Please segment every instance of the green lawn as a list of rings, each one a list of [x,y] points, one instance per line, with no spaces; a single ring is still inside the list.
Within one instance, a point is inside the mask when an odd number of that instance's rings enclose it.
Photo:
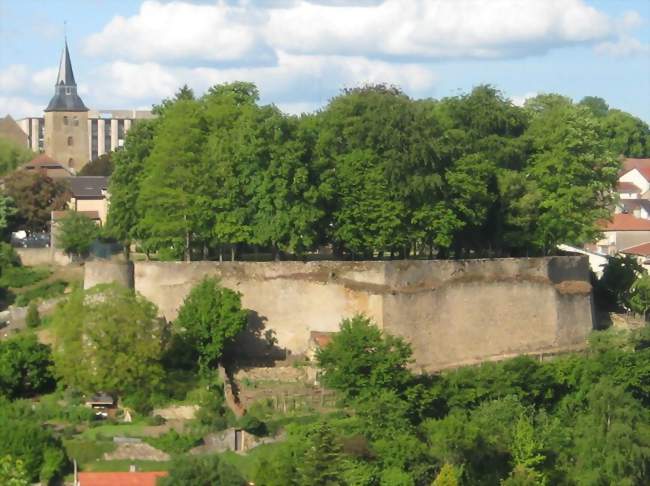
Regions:
[[[81,466],[101,459],[105,453],[111,452],[116,449],[116,444],[111,441],[98,441],[75,438],[73,439],[65,440],[63,441],[68,457],[77,461]]]
[[[89,440],[111,439],[116,436],[141,437],[146,436],[145,431],[147,425],[141,424],[108,424],[89,428],[82,433],[79,437]]]
[[[170,461],[151,461],[129,460],[113,460],[109,461],[98,461],[83,465],[82,471],[113,472],[118,472],[129,471],[130,465],[135,465],[138,471],[165,471],[169,469],[170,465]]]

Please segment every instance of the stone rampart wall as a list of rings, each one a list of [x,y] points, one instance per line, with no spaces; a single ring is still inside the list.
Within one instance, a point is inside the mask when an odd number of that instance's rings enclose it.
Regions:
[[[190,289],[205,276],[218,276],[225,286],[241,292],[243,305],[251,310],[248,338],[241,341],[241,352],[254,355],[264,349],[264,332],[272,330],[277,340],[277,346],[293,353],[303,353],[307,348],[310,331],[336,331],[342,318],[362,312],[374,318],[380,328],[409,340],[413,347],[416,367],[428,371],[526,353],[553,353],[582,347],[592,327],[592,305],[588,260],[584,257],[551,257],[543,258],[446,261],[332,262],[257,262],[136,262],[133,271],[134,288],[156,304],[167,319],[172,320]],[[130,281],[129,269],[114,263],[87,262],[85,288],[107,281]]]

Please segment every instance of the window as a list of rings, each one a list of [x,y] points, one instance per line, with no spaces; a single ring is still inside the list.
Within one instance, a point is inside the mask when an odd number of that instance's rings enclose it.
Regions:
[[[69,158],[68,162],[68,166],[71,168],[75,167],[74,166],[74,160],[73,158]]]
[[[69,136],[67,140],[67,144],[68,146],[72,146],[73,144],[73,137],[71,136]]]
[[[73,126],[79,126],[79,120],[77,116],[74,116],[73,119]]]
[[[66,95],[70,95],[72,91],[73,90],[69,87],[66,87],[65,89],[65,93]]]
[[[68,125],[69,123],[68,116],[63,116],[63,123],[64,125]]]

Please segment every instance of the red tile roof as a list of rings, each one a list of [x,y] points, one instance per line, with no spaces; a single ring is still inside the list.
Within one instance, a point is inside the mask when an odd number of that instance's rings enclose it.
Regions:
[[[623,181],[619,181],[617,184],[617,191],[620,193],[640,193],[641,191],[634,183],[630,182]]]
[[[650,231],[650,220],[637,218],[632,214],[619,213],[613,216],[612,220],[604,222],[602,226],[603,231]]]
[[[66,168],[62,164],[49,156],[43,153],[41,153],[34,158],[28,162],[24,164],[24,167],[35,167],[33,168],[52,166],[52,165],[59,166],[62,168]]]
[[[636,168],[646,179],[650,180],[650,158],[625,158],[622,163],[622,170],[620,174],[622,175]]]
[[[81,472],[78,474],[79,486],[156,486],[156,479],[165,476],[169,473],[162,471],[157,471],[155,472]]]
[[[645,243],[621,250],[621,253],[636,255],[645,256],[650,256],[650,241]]]

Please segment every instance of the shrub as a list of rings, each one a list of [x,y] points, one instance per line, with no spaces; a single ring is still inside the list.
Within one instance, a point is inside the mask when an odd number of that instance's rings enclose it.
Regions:
[[[34,284],[43,280],[48,277],[51,273],[48,269],[24,267],[22,266],[12,266],[3,268],[0,272],[0,286],[16,288],[22,288]]]
[[[257,436],[264,436],[268,434],[268,429],[265,423],[255,416],[251,414],[247,414],[239,420],[239,426],[247,432]]]
[[[144,439],[146,442],[154,447],[170,454],[181,454],[202,443],[202,439],[200,435],[190,434],[181,435],[173,429],[168,432],[158,437],[149,437]]]
[[[34,302],[31,302],[28,307],[26,318],[26,324],[28,328],[35,328],[41,325],[41,320],[38,308]]]
[[[4,270],[10,267],[15,267],[20,266],[20,259],[14,248],[8,243],[4,242],[0,242],[0,270],[3,274]]]
[[[169,471],[169,476],[162,478],[158,481],[159,486],[211,486],[215,485],[226,486],[240,486],[246,483],[244,479],[234,467],[220,459],[218,455],[212,455],[208,456],[186,456],[180,457],[174,460]]]
[[[223,288],[215,278],[205,278],[191,290],[180,308],[176,324],[180,331],[185,333],[191,342],[198,350],[200,369],[206,370],[216,365],[222,358],[226,346],[245,328],[247,320],[247,311],[241,308],[241,295],[229,289]]]
[[[62,280],[56,280],[52,282],[44,283],[17,296],[15,301],[15,305],[21,307],[27,306],[31,302],[38,299],[47,299],[63,295],[68,284]]]
[[[0,341],[0,396],[5,396],[10,398],[25,397],[31,396],[49,389],[54,385],[54,380],[50,369],[52,364],[49,346],[39,343],[36,337],[32,335],[20,335],[5,341]]]
[[[75,211],[69,211],[59,222],[59,227],[57,233],[57,246],[67,253],[82,256],[88,254],[92,244],[99,237],[99,227],[95,222],[86,216]]]

